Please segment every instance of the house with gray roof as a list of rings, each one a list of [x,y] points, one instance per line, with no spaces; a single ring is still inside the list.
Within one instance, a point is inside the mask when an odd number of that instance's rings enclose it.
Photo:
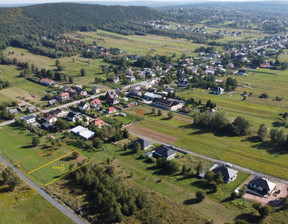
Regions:
[[[248,188],[261,194],[262,195],[271,194],[272,191],[276,188],[276,184],[272,182],[271,183],[268,179],[255,176],[250,182],[249,181]]]
[[[154,155],[158,156],[164,159],[169,160],[174,158],[176,154],[176,151],[172,150],[172,149],[165,145],[162,145],[156,149],[154,153]]]
[[[233,181],[237,178],[237,173],[239,172],[226,166],[222,164],[217,164],[217,166],[211,170],[215,173],[219,173],[220,172],[222,174],[223,180],[225,183],[230,183],[228,182]]]
[[[141,146],[141,150],[145,150],[153,146],[152,143],[151,143],[148,141],[140,138],[136,140],[132,143],[134,143],[138,142]]]

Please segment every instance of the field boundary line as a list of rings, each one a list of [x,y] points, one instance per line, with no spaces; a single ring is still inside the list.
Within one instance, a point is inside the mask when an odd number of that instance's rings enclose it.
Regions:
[[[17,164],[32,157],[36,155],[41,155],[38,153],[41,153],[55,147],[61,144],[62,143],[59,143],[46,149],[36,153],[30,156],[20,160],[14,163],[15,166]]]
[[[86,163],[82,165],[67,173],[61,176],[50,182],[46,184],[42,184],[43,186],[47,186],[47,185],[52,183],[60,179],[65,176],[66,176],[71,173],[75,171],[88,164],[92,162],[89,158],[89,161]],[[76,152],[77,152],[82,155],[81,153],[76,150]],[[85,155],[84,157],[86,158]]]
[[[75,149],[74,150],[62,156],[47,163],[27,173],[30,174],[36,171],[37,170],[42,168],[60,159],[74,152],[74,151],[78,151]]]

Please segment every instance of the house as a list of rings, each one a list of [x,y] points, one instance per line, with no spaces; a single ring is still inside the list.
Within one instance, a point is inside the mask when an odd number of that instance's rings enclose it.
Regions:
[[[10,112],[8,113],[14,115],[19,114],[19,111],[15,108],[16,109],[11,109],[7,112]]]
[[[153,146],[152,143],[151,143],[148,141],[140,138],[132,142],[134,143],[138,142],[140,144],[141,148],[141,150],[145,150]]]
[[[102,105],[102,103],[100,99],[95,99],[90,102],[90,106],[96,109],[100,109]]]
[[[88,140],[94,137],[95,133],[96,132],[90,131],[90,130],[79,125],[79,126],[76,127],[72,129],[71,130],[70,132],[81,137],[82,138],[86,140]]]
[[[53,113],[53,115],[57,118],[62,118],[67,116],[68,112],[69,111],[65,111],[60,109],[56,109]]]
[[[136,102],[131,102],[127,104],[127,107],[133,107],[138,105],[138,103]]]
[[[100,93],[101,91],[101,87],[99,86],[94,86],[90,89],[95,93]]]
[[[70,96],[68,92],[64,92],[59,94],[58,95],[57,99],[60,101],[65,101],[70,99]]]
[[[56,122],[57,120],[57,118],[53,116],[53,115],[49,113],[45,113],[43,117],[45,121],[46,121],[50,124],[52,124]]]
[[[220,172],[222,174],[223,180],[225,183],[230,183],[228,182],[233,181],[237,178],[237,173],[239,172],[226,166],[222,164],[218,163],[216,163],[216,167],[213,166],[213,169],[210,170],[214,172],[214,173],[218,173]]]
[[[70,121],[76,122],[76,119],[78,115],[77,114],[73,112],[69,112],[66,117],[67,120]]]
[[[214,94],[223,94],[224,93],[224,89],[218,86],[219,87],[215,87],[212,92]]]
[[[126,75],[129,76],[133,76],[134,72],[130,69],[129,68],[126,72]]]
[[[146,100],[152,100],[157,97],[156,96],[154,93],[147,92],[143,94],[145,95],[141,96]]]
[[[239,71],[234,74],[237,75],[248,76],[245,70],[243,69],[239,69],[241,70],[237,70]]]
[[[79,106],[78,108],[82,111],[86,110],[90,110],[90,104],[89,103],[81,102],[80,101]]]
[[[154,98],[152,104],[152,106],[154,106],[164,109],[168,110],[175,111],[182,108],[185,105],[182,103],[177,101],[173,101],[171,98],[170,100],[161,98]]]
[[[80,96],[87,96],[87,91],[83,89],[78,89],[77,91],[77,95]]]
[[[94,125],[97,127],[101,127],[106,123],[104,121],[99,118],[96,118],[94,121]]]
[[[136,79],[135,76],[126,76],[126,77],[129,82],[133,82],[137,80]]]
[[[31,113],[32,112],[36,112],[36,107],[33,105],[32,105],[28,107],[27,110],[27,111]]]
[[[115,90],[117,95],[120,96],[122,96],[124,94],[125,96],[125,88],[124,87],[120,87]]]
[[[54,80],[51,80],[46,78],[42,78],[40,81],[40,84],[48,86],[50,86],[54,84],[55,84]]]
[[[26,107],[27,104],[24,102],[20,103],[16,106],[18,107],[22,107],[20,108]]]
[[[120,81],[119,77],[117,76],[113,78],[112,77],[112,82],[117,83]]]
[[[22,118],[24,119],[22,119],[25,123],[30,124],[37,122],[36,121],[36,116],[34,115],[31,115],[27,116]]]
[[[42,124],[42,127],[45,129],[50,129],[52,126],[50,123],[46,122]]]
[[[110,114],[112,113],[115,113],[117,111],[116,108],[112,107],[110,107],[104,112]]]
[[[248,188],[257,192],[261,194],[262,195],[271,194],[274,189],[276,188],[276,184],[272,182],[271,182],[267,179],[255,176],[250,182],[249,181]]]
[[[76,90],[71,88],[72,87],[64,87],[62,88],[63,92],[65,92],[69,94],[69,97],[73,97],[74,93],[75,95]]]
[[[106,95],[106,101],[108,104],[112,104],[114,105],[119,103],[118,94],[117,96],[116,90],[112,89],[113,90],[109,90],[107,91],[105,97]]]
[[[49,106],[54,106],[56,103],[57,102],[56,99],[51,99],[53,100],[49,100],[48,103]]]
[[[168,146],[162,145],[156,149],[154,153],[155,156],[155,153],[157,157],[158,156],[164,159],[169,160],[174,158],[176,154],[176,151],[175,151],[171,149]]]

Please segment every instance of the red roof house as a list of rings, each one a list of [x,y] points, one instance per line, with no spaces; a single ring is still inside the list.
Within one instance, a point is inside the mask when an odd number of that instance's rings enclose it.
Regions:
[[[106,123],[104,121],[99,118],[96,118],[94,121],[94,123],[96,127],[100,127],[104,125]]]

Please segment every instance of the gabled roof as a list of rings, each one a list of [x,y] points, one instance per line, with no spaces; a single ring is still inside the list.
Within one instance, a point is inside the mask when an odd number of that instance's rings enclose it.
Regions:
[[[95,126],[96,126],[106,123],[104,121],[99,118],[96,118],[94,122]]]
[[[171,149],[164,145],[162,145],[156,149],[155,152],[157,154],[162,156],[163,157],[167,158],[176,153],[175,151]]]
[[[230,179],[234,177],[234,176],[239,172],[235,170],[227,167],[222,164],[219,164],[217,167],[212,170],[215,174],[216,173],[220,172],[222,175],[224,180],[225,179]]]
[[[47,120],[50,120],[55,117],[51,114],[49,113],[45,113],[47,114],[44,114],[44,118]]]
[[[109,107],[108,110],[109,112],[114,111],[117,109],[113,107]]]
[[[89,105],[89,104],[85,102],[81,102],[78,104],[80,105],[78,106],[83,108],[86,104]]]
[[[275,183],[271,182],[267,179],[259,177],[255,177],[248,183],[251,184],[251,183],[259,187],[261,187],[268,192],[272,191],[275,187]]]
[[[95,99],[90,102],[93,103],[97,105],[103,104],[102,103],[100,99]]]
[[[67,116],[69,118],[74,118],[77,114],[73,112],[69,112]]]
[[[143,150],[152,145],[153,144],[148,141],[140,138],[134,141],[135,142],[139,142],[140,146],[141,144],[141,149]]]
[[[45,83],[50,84],[54,83],[54,80],[51,80],[46,78],[42,78],[40,81],[41,83]]]
[[[26,121],[32,119],[36,119],[36,116],[34,115],[30,115],[23,117],[23,120]]]

